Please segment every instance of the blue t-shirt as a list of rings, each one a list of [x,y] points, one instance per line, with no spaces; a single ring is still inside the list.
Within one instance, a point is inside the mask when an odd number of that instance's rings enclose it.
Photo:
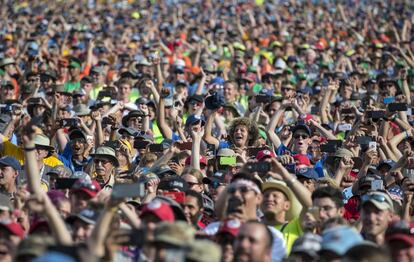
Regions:
[[[62,153],[58,154],[58,158],[65,166],[69,168],[72,172],[83,171],[86,166],[92,159],[90,156],[82,161],[83,162],[76,161],[72,159],[73,155],[70,142],[69,144],[68,142],[65,148]]]

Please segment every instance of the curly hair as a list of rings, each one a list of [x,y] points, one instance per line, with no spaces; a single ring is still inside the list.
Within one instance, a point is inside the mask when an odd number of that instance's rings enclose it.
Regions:
[[[237,126],[246,126],[248,130],[249,137],[248,142],[248,146],[252,146],[255,142],[259,136],[259,130],[256,124],[248,118],[246,117],[239,117],[241,118],[237,118],[232,121],[228,130],[229,138],[230,136],[230,140],[234,145],[233,135],[235,130]]]

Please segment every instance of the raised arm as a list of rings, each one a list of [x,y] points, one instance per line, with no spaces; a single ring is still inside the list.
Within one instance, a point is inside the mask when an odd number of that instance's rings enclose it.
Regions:
[[[219,147],[219,140],[212,135],[213,124],[215,117],[217,113],[218,112],[214,111],[208,116],[207,121],[205,127],[204,135],[203,139],[209,144],[210,144],[214,145],[216,149]]]
[[[269,123],[266,128],[266,131],[268,135],[268,137],[274,146],[275,148],[279,148],[282,143],[279,137],[276,133],[275,130],[277,126],[278,122],[279,123],[282,116],[285,111],[285,108],[282,104],[282,106],[272,117]]]
[[[158,126],[163,137],[167,139],[167,138],[170,139],[172,138],[173,132],[166,122],[165,115],[165,97],[169,96],[168,95],[165,90],[166,89],[163,89],[161,95],[158,106],[157,116],[157,120]],[[163,94],[164,92],[164,96]]]
[[[202,129],[198,131],[192,130],[191,132],[192,138],[191,165],[194,168],[198,170],[200,170],[200,149],[202,138],[204,134],[204,128],[200,128]]]

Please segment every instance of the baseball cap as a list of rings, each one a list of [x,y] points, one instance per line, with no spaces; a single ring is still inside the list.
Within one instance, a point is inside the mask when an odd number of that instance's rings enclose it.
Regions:
[[[72,130],[69,134],[69,139],[71,140],[78,139],[82,139],[86,141],[86,136],[84,132],[81,130],[79,129],[76,129]]]
[[[148,214],[152,214],[159,218],[161,221],[165,221],[174,222],[175,218],[174,213],[172,209],[167,203],[159,201],[160,200],[153,200],[143,206],[140,217],[142,218],[144,215]]]
[[[12,167],[15,171],[21,171],[21,166],[19,162],[16,158],[10,156],[6,156],[1,158],[0,159],[0,166],[8,166]]]
[[[25,234],[23,229],[19,223],[8,221],[0,221],[0,227],[4,228],[5,229],[10,233],[13,235],[15,235],[23,239]]]
[[[321,249],[322,237],[316,234],[310,233],[308,232],[303,235],[295,240],[292,246],[291,253],[305,253],[313,257],[317,257],[318,253]]]
[[[78,179],[74,184],[72,187],[71,192],[72,193],[80,192],[84,192],[92,198],[96,196],[101,189],[101,188],[99,184],[96,180],[89,181],[86,179]]]
[[[262,150],[257,153],[256,158],[259,161],[265,158],[275,158],[276,156],[274,152],[266,149],[267,150]]]
[[[361,196],[361,207],[367,203],[372,203],[376,207],[381,210],[393,210],[393,203],[390,196],[387,193],[379,191],[370,191]]]
[[[219,183],[226,183],[225,179],[226,175],[225,172],[223,172],[217,171],[219,172],[215,172],[211,177],[204,177],[202,181],[205,184],[210,184],[215,182],[215,181]]]
[[[205,121],[204,116],[197,115],[193,114],[188,117],[186,121],[185,126],[188,127],[198,122],[198,121],[202,121],[201,122],[202,127],[205,123]]]
[[[297,154],[293,156],[293,157],[295,161],[296,165],[302,165],[311,166],[311,163],[308,157],[306,156],[308,155],[301,154]]]
[[[180,177],[178,176],[169,176],[171,177],[167,177],[163,178],[159,184],[158,189],[164,190],[167,191],[175,191],[177,190],[181,192],[186,192],[188,189],[188,185],[186,181]]]
[[[319,179],[318,173],[312,168],[305,167],[301,168],[298,168],[296,171],[296,176],[299,177],[297,178],[302,177],[310,179],[317,180]]]
[[[217,232],[216,235],[223,234],[229,234],[235,237],[236,237],[238,233],[241,226],[241,222],[238,220],[233,219],[231,220],[226,220],[221,223]]]
[[[138,133],[134,128],[128,127],[123,127],[118,130],[118,133],[122,135],[123,135],[123,134],[135,137]]]
[[[340,225],[342,226],[337,226],[332,228],[326,229],[322,234],[322,246],[321,250],[331,251],[341,256],[343,255],[352,247],[364,241],[362,237],[353,227],[346,226]]]
[[[401,220],[391,223],[388,227],[385,235],[385,239],[387,242],[396,241],[402,241],[406,243],[411,246],[414,246],[414,223],[413,221],[409,222],[403,221],[405,220]]]
[[[98,219],[100,214],[95,210],[90,208],[87,208],[82,210],[77,214],[69,216],[66,220],[69,224],[71,224],[77,219],[79,219],[88,224],[95,225]]]
[[[205,156],[200,155],[200,164],[208,165],[207,164],[207,160]],[[187,157],[185,163],[186,167],[187,166],[191,164],[191,156],[189,157]]]
[[[228,148],[224,148],[220,149],[217,153],[217,157],[227,157],[236,156],[236,154],[232,149]]]
[[[298,131],[300,130],[305,131],[305,133],[309,135],[310,137],[311,135],[311,131],[309,127],[307,125],[303,124],[297,124],[297,125],[293,127],[292,132],[292,134],[294,134]]]
[[[396,162],[390,159],[385,159],[387,160],[380,161],[377,167],[377,170],[380,170],[382,167],[387,166],[387,167],[392,168],[396,163]]]

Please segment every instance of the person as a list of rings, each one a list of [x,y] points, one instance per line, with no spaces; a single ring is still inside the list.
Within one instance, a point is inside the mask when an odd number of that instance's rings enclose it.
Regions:
[[[312,194],[312,198],[313,206],[317,208],[319,213],[318,215],[320,220],[322,223],[326,221],[331,218],[341,216],[344,214],[344,210],[342,198],[342,192],[335,188],[329,187],[324,187],[316,189]]]
[[[228,262],[233,261],[234,257],[234,249],[233,244],[239,231],[241,224],[239,220],[226,220],[221,223],[220,227],[214,237],[214,241],[220,246],[222,255],[222,261],[224,262]]]
[[[388,225],[392,221],[393,217],[393,203],[390,197],[387,193],[379,191],[370,191],[362,196],[361,209],[361,214],[362,226],[361,233],[364,237],[364,239],[369,240],[379,245],[384,244],[385,240],[385,235]]]
[[[200,193],[197,192],[193,190],[189,190],[185,192],[185,199],[183,204],[182,205],[184,213],[187,219],[187,222],[193,226],[197,229],[202,229],[206,226],[201,223],[201,218],[203,210],[203,199]]]
[[[413,236],[410,230],[414,227],[412,222],[407,222],[402,220],[400,221],[396,221],[390,224],[386,231],[385,240],[390,250],[390,255],[394,261],[402,262],[403,261],[409,261],[414,259],[413,246],[414,242],[413,241]]]
[[[252,261],[250,262],[259,261],[267,262],[271,261],[271,249],[273,241],[273,236],[269,229],[263,224],[259,222],[255,221],[248,221],[241,226],[235,240],[234,246],[234,260],[237,261]]]
[[[0,189],[2,193],[7,195],[12,196],[17,192],[17,179],[22,169],[20,163],[14,158],[9,156],[5,156],[5,157],[0,158],[0,178],[1,176],[0,183]],[[11,211],[11,208],[7,211]]]
[[[115,181],[116,171],[116,167],[118,167],[119,163],[114,150],[110,147],[102,146],[97,148],[94,154],[91,154],[92,159],[95,166],[95,173],[96,179],[101,185],[102,188],[107,187],[112,187]]]

